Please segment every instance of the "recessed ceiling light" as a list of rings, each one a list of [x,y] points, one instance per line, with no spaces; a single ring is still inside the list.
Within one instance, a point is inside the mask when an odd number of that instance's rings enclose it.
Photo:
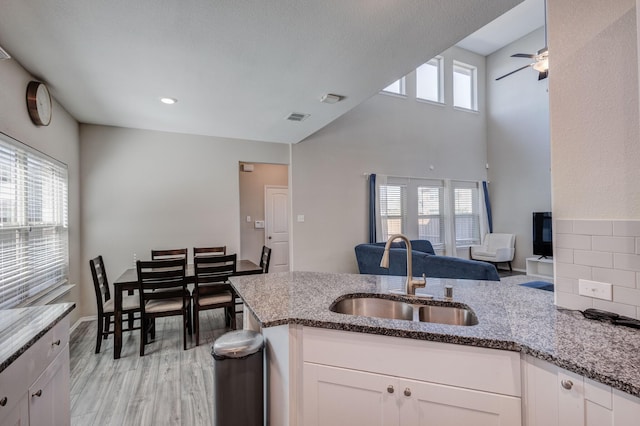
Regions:
[[[177,99],[173,98],[166,97],[162,97],[161,99],[160,97],[160,101],[166,104],[170,104],[168,105],[175,104],[177,101]]]

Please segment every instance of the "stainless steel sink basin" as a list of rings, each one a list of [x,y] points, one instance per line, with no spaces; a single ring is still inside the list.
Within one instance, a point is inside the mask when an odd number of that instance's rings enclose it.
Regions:
[[[413,320],[413,309],[411,304],[398,301],[379,298],[347,298],[332,305],[330,309],[334,312],[346,314],[393,319]]]
[[[334,303],[329,309],[333,312],[350,315],[355,315],[391,319],[436,323],[452,325],[466,326],[470,326],[478,324],[477,316],[471,310],[463,308],[451,306],[423,305],[409,303],[397,300],[393,300],[376,297],[353,297],[344,299]]]
[[[472,311],[462,308],[443,306],[435,306],[430,305],[419,307],[418,316],[419,321],[455,325],[469,326],[478,324],[478,320],[476,316]]]

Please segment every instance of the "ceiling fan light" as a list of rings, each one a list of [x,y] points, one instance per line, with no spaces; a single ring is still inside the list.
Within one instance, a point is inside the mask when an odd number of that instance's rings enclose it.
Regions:
[[[533,69],[534,69],[539,72],[544,72],[548,71],[549,68],[548,57],[537,62],[533,65]]]

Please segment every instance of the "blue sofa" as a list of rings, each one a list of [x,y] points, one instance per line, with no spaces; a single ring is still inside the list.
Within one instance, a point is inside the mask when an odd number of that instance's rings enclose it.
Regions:
[[[420,277],[424,273],[426,277],[439,278],[448,278],[499,281],[500,279],[495,266],[489,263],[446,256],[436,255],[431,243],[426,240],[411,240],[413,276]],[[394,242],[390,249],[389,268],[380,268],[380,262],[383,255],[385,243],[361,244],[356,246],[355,251],[360,274],[406,276],[406,248],[403,242]]]

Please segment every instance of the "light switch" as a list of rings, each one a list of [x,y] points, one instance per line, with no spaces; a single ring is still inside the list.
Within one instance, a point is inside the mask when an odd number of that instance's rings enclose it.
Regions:
[[[303,215],[297,215],[297,222],[304,222],[305,220],[305,216]]]
[[[246,222],[250,223],[252,220],[251,221],[251,216],[246,216]]]
[[[265,221],[263,220],[256,220],[255,223],[255,229],[264,229],[265,227]]]

